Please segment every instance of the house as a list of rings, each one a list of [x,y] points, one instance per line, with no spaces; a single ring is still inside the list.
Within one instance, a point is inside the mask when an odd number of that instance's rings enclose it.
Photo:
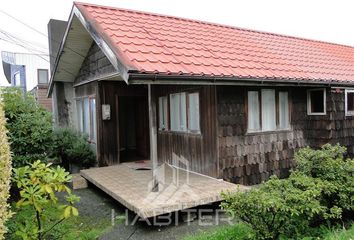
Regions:
[[[212,23],[123,9],[82,3],[74,3],[52,72],[48,94],[53,97],[58,125],[74,127],[88,134],[90,141],[96,150],[99,166],[107,166],[142,159],[151,159],[154,167],[166,162],[173,165],[172,156],[176,155],[188,160],[190,171],[244,185],[258,184],[274,174],[283,177],[287,176],[290,168],[294,165],[293,157],[296,150],[305,146],[318,147],[326,143],[339,143],[348,147],[349,155],[354,153],[354,47],[244,29]]]
[[[45,83],[48,84],[49,74],[49,59],[48,55],[44,54],[23,53],[2,51],[1,54],[2,58],[2,62],[5,76],[11,85],[21,87],[25,91],[30,90],[35,87],[39,83],[47,82]]]

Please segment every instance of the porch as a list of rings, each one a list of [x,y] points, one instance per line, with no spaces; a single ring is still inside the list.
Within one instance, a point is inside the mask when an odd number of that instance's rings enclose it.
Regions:
[[[152,173],[150,161],[137,161],[112,166],[83,170],[80,172],[82,176],[108,194],[123,205],[143,218],[147,218],[190,208],[215,202],[222,200],[220,195],[221,191],[242,191],[248,188],[244,186],[238,186],[234,184],[177,168],[167,164],[164,164],[158,167],[159,192],[152,192]]]

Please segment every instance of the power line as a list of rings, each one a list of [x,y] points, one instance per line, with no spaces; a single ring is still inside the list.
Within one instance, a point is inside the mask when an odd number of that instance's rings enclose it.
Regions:
[[[6,15],[11,18],[27,27],[43,36],[47,38],[47,39],[49,38],[48,35],[47,35],[33,27],[24,22],[23,21],[0,9],[0,12]],[[70,50],[83,58],[85,58],[85,56],[84,56],[75,50],[71,48],[66,46],[66,48]],[[61,44],[61,41],[57,41],[56,39],[50,38],[50,40],[55,42]]]

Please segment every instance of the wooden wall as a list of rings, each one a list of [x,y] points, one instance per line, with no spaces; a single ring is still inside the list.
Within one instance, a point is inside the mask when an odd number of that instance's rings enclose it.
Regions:
[[[190,170],[207,175],[215,177],[218,177],[217,145],[216,128],[216,102],[215,87],[213,86],[198,87],[194,86],[156,86],[156,97],[162,96],[166,96],[171,93],[187,91],[199,91],[200,99],[200,126],[201,130],[200,134],[186,133],[167,131],[158,131],[157,141],[158,143],[158,155],[159,163],[166,162],[173,164],[172,159],[172,155],[173,153],[188,160]],[[182,163],[178,167],[185,167]]]

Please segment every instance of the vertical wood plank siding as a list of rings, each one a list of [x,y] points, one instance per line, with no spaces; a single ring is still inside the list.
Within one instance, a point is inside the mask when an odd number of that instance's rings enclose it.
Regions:
[[[186,91],[199,92],[200,100],[200,126],[201,130],[200,134],[187,133],[158,130],[158,155],[159,163],[166,162],[172,164],[172,155],[173,153],[188,160],[190,170],[207,175],[215,177],[218,177],[217,145],[216,128],[216,107],[215,86],[209,86],[199,87],[197,86],[157,86],[157,97],[162,96],[168,96],[168,94],[173,93]],[[179,167],[185,167],[182,163]]]

